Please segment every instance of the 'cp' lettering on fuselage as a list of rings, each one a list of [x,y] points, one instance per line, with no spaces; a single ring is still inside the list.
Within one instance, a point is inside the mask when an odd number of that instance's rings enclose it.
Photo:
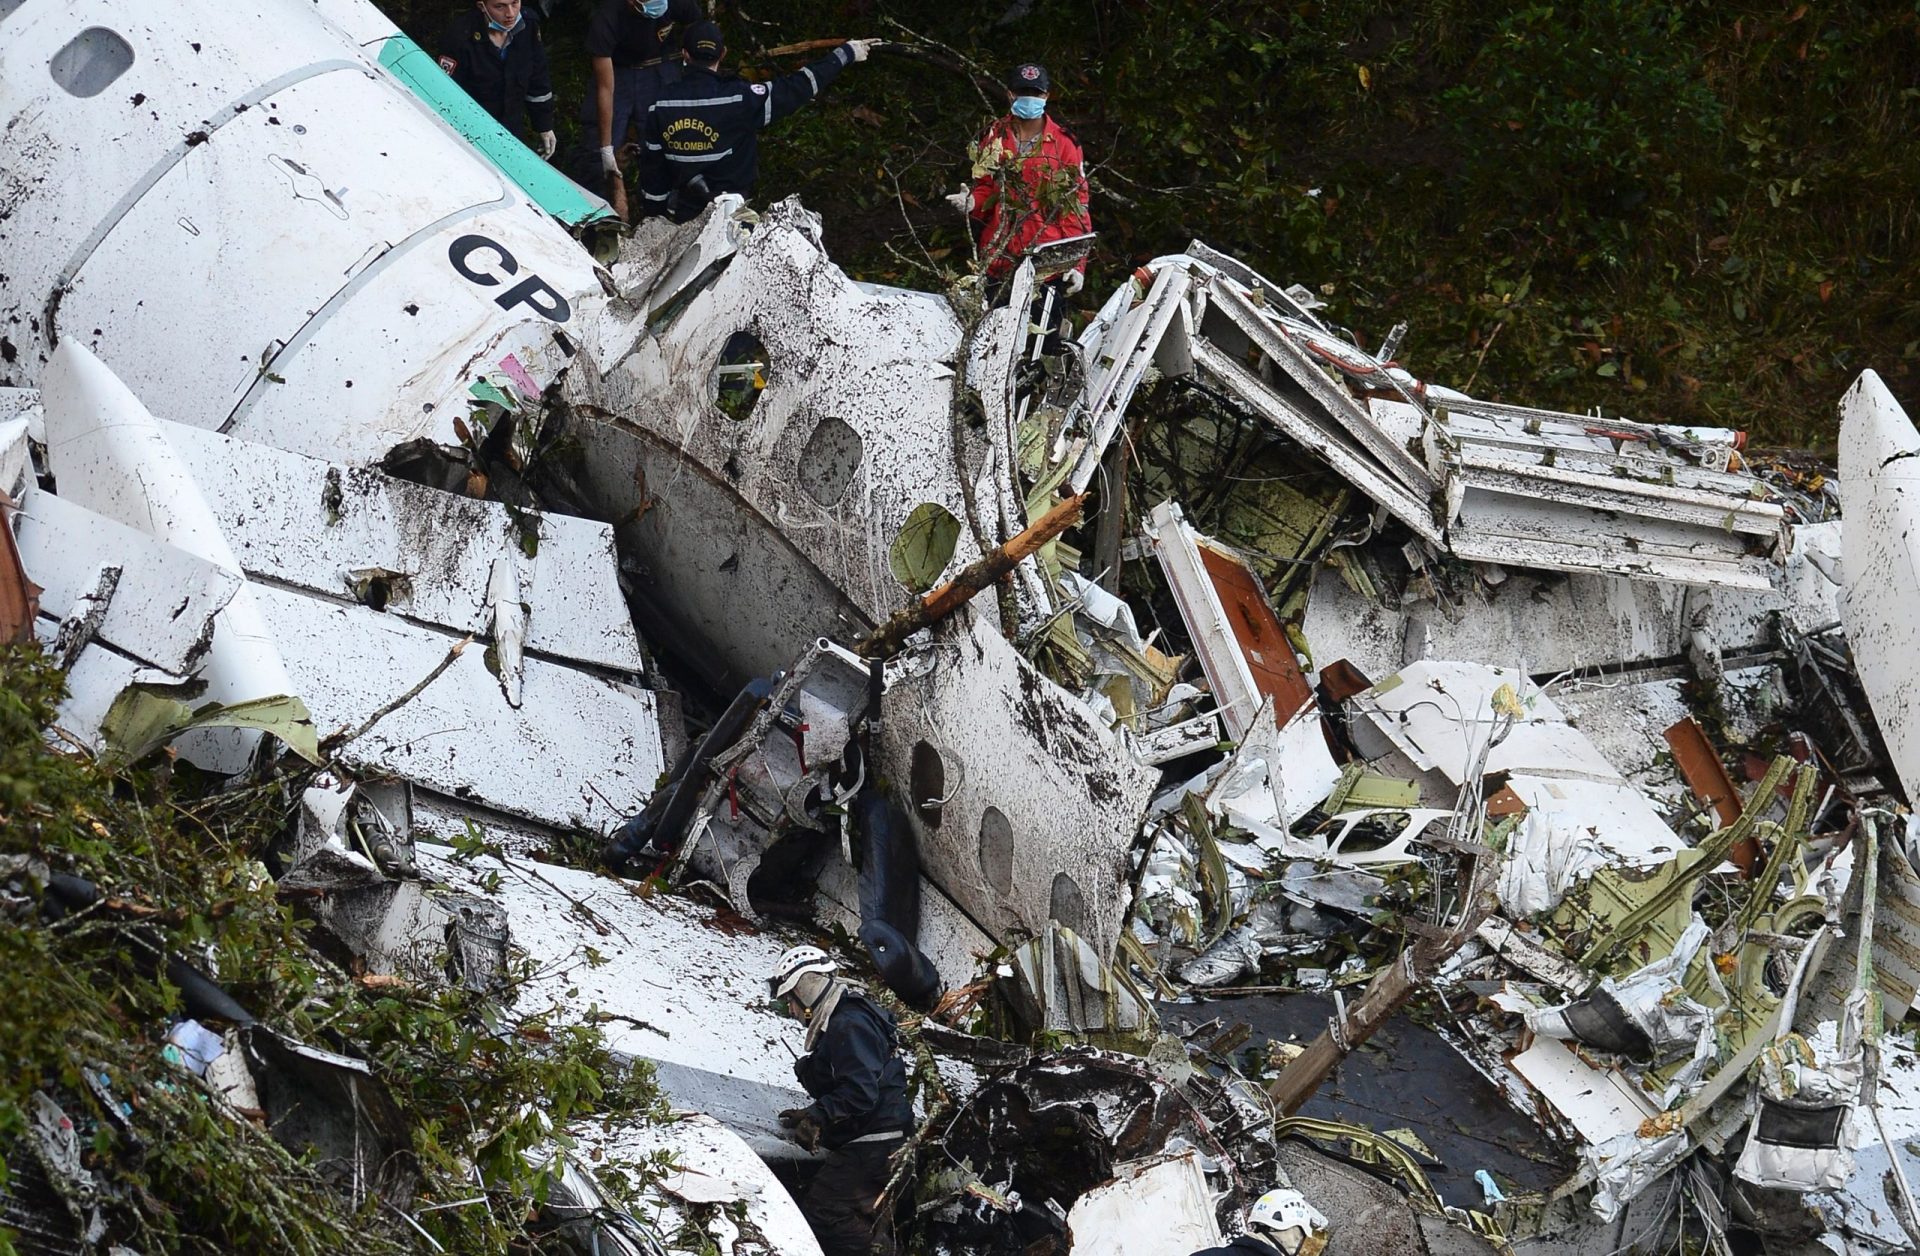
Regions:
[[[470,282],[483,287],[495,287],[517,274],[520,268],[512,253],[502,245],[482,235],[468,234],[455,239],[449,247],[448,257],[455,270]],[[493,299],[505,311],[521,304],[553,322],[566,322],[570,317],[570,304],[560,293],[536,274],[530,274]]]

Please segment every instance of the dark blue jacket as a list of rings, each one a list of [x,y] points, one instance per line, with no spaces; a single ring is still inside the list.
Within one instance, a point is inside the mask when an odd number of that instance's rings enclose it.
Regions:
[[[641,188],[646,211],[660,213],[673,190],[702,175],[712,196],[730,192],[751,197],[757,178],[757,139],[759,131],[799,109],[823,91],[853,59],[852,49],[844,44],[814,64],[766,83],[752,83],[712,69],[689,67],[681,79],[649,108],[645,122]]]
[[[451,62],[450,76],[491,115],[523,140],[529,135],[517,125],[522,107],[532,134],[554,130],[555,106],[546,53],[533,20],[526,16],[504,48],[496,48],[489,39],[486,15],[475,8],[453,19],[442,39],[437,55],[443,69]]]
[[[896,1032],[892,1016],[865,997],[849,989],[843,994],[812,1051],[794,1061],[796,1078],[814,1101],[809,1110],[822,1127],[825,1147],[835,1150],[867,1134],[910,1130],[914,1121],[907,1093],[905,1069],[895,1050]]]
[[[1250,1235],[1244,1234],[1235,1238],[1228,1245],[1195,1251],[1191,1256],[1280,1256],[1280,1249],[1261,1239]]]

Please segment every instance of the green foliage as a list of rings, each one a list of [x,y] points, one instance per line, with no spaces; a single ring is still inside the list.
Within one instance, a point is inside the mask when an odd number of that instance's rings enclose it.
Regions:
[[[88,1166],[104,1187],[112,1237],[144,1252],[379,1252],[419,1250],[419,1234],[376,1199],[360,1203],[249,1121],[217,1106],[200,1080],[161,1059],[161,1045],[181,995],[142,960],[153,945],[191,959],[269,1025],[295,1038],[368,1059],[404,1114],[422,1168],[418,1220],[448,1252],[494,1253],[526,1243],[527,1201],[542,1197],[549,1163],[524,1154],[549,1144],[563,1124],[595,1112],[658,1113],[650,1071],[622,1069],[606,1051],[589,1013],[565,1022],[553,1012],[514,1011],[466,991],[364,986],[323,958],[258,861],[297,806],[302,776],[197,797],[185,773],[107,772],[84,758],[52,750],[41,737],[61,696],[62,678],[34,646],[0,646],[0,973],[8,1015],[0,1018],[0,1151],[17,1146],[35,1092],[50,1093],[75,1122],[90,1150]],[[47,872],[70,872],[95,882],[111,902],[104,908],[48,924],[35,904]],[[123,1134],[86,1082],[91,1077],[132,1110]],[[489,1205],[423,1210],[480,1194]]]
[[[1201,237],[1278,279],[1325,292],[1332,315],[1372,345],[1397,321],[1412,325],[1403,359],[1420,376],[1496,398],[1581,411],[1596,406],[1643,419],[1744,426],[1760,441],[1830,444],[1836,397],[1868,365],[1908,392],[1920,354],[1920,188],[1907,147],[1920,128],[1920,20],[1912,6],[1655,5],[1636,0],[1492,7],[1448,0],[1389,6],[1376,0],[1226,0],[1203,8],[1109,0],[1037,0],[1026,16],[999,23],[1003,9],[912,0],[769,0],[746,15],[718,5],[739,68],[755,78],[797,69],[806,57],[767,58],[759,49],[825,35],[879,34],[989,75],[982,83],[929,60],[879,53],[762,141],[761,199],[797,193],[822,215],[833,256],[860,278],[936,287],[972,252],[964,226],[941,199],[970,176],[968,147],[1005,100],[992,83],[1016,59],[1037,58],[1054,72],[1052,113],[1078,135],[1091,163],[1097,251],[1088,292],[1104,293],[1135,265]],[[547,27],[562,96],[579,100],[578,10],[562,7]]]

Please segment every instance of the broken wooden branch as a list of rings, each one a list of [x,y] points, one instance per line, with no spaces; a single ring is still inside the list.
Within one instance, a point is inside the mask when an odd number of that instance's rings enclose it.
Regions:
[[[1278,1113],[1290,1117],[1297,1112],[1346,1056],[1367,1041],[1401,1009],[1477,931],[1492,913],[1497,903],[1494,887],[1499,858],[1488,848],[1482,847],[1479,853],[1468,858],[1467,889],[1459,919],[1450,926],[1423,931],[1386,967],[1377,972],[1358,1001],[1349,1006],[1336,998],[1336,1015],[1329,1019],[1328,1027],[1298,1056],[1288,1063],[1267,1089]]]
[[[453,664],[474,637],[470,634],[452,646],[439,663],[420,681],[400,696],[378,709],[357,728],[349,732],[342,730],[331,735],[321,743],[321,750],[329,756],[335,751],[365,735],[381,720],[419,695]]]
[[[1080,519],[1087,496],[1082,493],[1058,503],[1028,527],[960,571],[953,579],[897,612],[855,646],[858,653],[869,659],[893,655],[911,634],[950,615],[976,595],[997,582],[1022,561]]]
[[[819,38],[786,44],[765,50],[765,55],[773,57],[793,55],[836,48],[848,40],[838,38]]]

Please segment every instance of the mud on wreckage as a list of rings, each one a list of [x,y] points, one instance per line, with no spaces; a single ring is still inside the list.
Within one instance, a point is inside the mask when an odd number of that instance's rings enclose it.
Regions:
[[[283,1201],[389,1244],[487,1248],[538,1198],[545,1241],[587,1250],[814,1251],[794,1198],[818,1167],[777,1118],[802,1102],[762,980],[790,944],[825,942],[900,1014],[917,1110],[885,1197],[903,1240],[928,1251],[1187,1252],[1238,1232],[1261,1193],[1291,1186],[1318,1211],[1294,1239],[1329,1251],[1906,1250],[1914,1235],[1910,936],[1920,888],[1904,805],[1917,771],[1906,684],[1915,582],[1902,477],[1920,436],[1871,372],[1843,397],[1840,468],[1746,450],[1739,434],[1489,403],[1413,374],[1401,342],[1360,347],[1317,301],[1201,244],[1141,267],[1055,357],[1024,317],[1035,272],[1017,271],[1008,304],[857,283],[833,265],[804,206],[719,200],[698,220],[582,248],[605,214],[494,165],[409,85],[405,40],[364,4],[288,5],[270,58],[203,43],[195,75],[170,75],[165,33],[221,27],[204,4],[139,17],[104,1],[83,14],[28,4],[9,16],[0,101],[18,126],[138,90],[150,116],[89,175],[127,193],[78,203],[70,150],[41,136],[6,232],[0,315],[24,330],[0,403],[4,626],[64,670],[65,697],[9,746],[129,800],[260,799],[244,839],[174,835],[181,866],[234,872],[257,919],[306,923],[242,935],[178,876],[150,885],[68,825],[9,824],[10,923],[58,952],[103,920],[134,920],[121,980],[151,993],[54,1054],[12,1137],[7,1225],[42,1225],[54,1246],[168,1244],[138,1219],[127,1159],[178,1097],[231,1166],[306,1155]],[[440,203],[395,188],[361,137],[407,154]],[[413,1044],[416,1007],[471,1068]],[[268,246],[291,214],[307,234],[299,260]],[[163,259],[139,255],[157,223],[187,234]],[[209,322],[145,317],[188,292]],[[663,1101],[618,1080],[642,1061]]]

